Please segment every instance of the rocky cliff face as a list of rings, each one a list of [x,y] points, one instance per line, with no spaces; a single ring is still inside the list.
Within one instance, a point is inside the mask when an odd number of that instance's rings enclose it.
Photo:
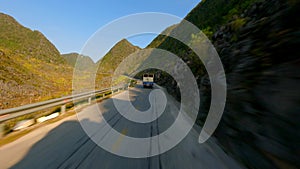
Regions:
[[[297,19],[297,13],[300,9],[299,2],[293,1],[268,0],[260,3],[256,3],[242,13],[240,17],[223,26],[214,34],[212,39],[225,67],[228,89],[226,108],[221,122],[216,133],[216,137],[224,146],[226,150],[244,163],[250,168],[291,168],[296,166],[300,166],[298,159],[300,152],[299,132],[296,132],[300,129],[299,116],[300,90],[298,86],[300,83],[300,66],[299,53],[298,49],[300,36],[299,27],[299,19]],[[202,90],[203,93],[209,93],[209,90]]]

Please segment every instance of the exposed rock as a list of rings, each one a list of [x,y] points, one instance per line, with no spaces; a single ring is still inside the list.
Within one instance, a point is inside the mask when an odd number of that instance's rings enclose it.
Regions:
[[[213,37],[214,44],[219,53],[225,68],[228,85],[228,91],[226,107],[222,121],[217,130],[216,136],[228,152],[245,163],[249,168],[278,168],[277,161],[281,161],[289,166],[300,166],[298,158],[300,155],[300,141],[299,143],[300,118],[299,113],[300,93],[298,85],[300,84],[300,72],[299,68],[300,62],[298,49],[300,36],[297,17],[295,11],[300,11],[299,2],[289,7],[285,1],[273,0],[268,0],[262,3],[256,3],[242,15],[247,19],[247,23],[240,29],[236,33],[230,28],[230,24],[224,26],[217,31]],[[237,39],[233,41],[227,38],[237,36]],[[202,92],[208,93],[211,91],[203,89]],[[202,87],[208,82],[203,81]],[[266,154],[270,155],[275,158],[270,158]]]

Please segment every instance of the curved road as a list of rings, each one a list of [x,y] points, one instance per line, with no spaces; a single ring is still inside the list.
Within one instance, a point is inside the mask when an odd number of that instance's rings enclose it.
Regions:
[[[126,146],[122,137],[115,139],[109,137],[111,130],[108,125],[123,134],[133,137],[144,138],[157,135],[166,130],[174,121],[178,112],[178,103],[166,94],[168,100],[165,110],[161,116],[155,120],[149,123],[135,123],[125,118],[119,114],[113,102],[114,99],[121,102],[125,111],[130,109],[126,106],[130,101],[137,110],[144,111],[150,109],[149,94],[153,89],[144,89],[138,85],[129,91],[130,99],[126,98],[125,92],[116,95],[112,98],[90,106],[86,108],[77,114],[79,118],[75,115],[64,119],[60,121],[35,130],[23,137],[15,141],[0,148],[0,168],[22,168],[26,169],[33,168],[38,168],[42,169],[51,168],[86,168],[90,169],[94,168],[109,169],[219,169],[226,168],[230,169],[239,168],[244,168],[235,161],[224,152],[212,138],[203,144],[198,144],[198,133],[194,128],[190,132],[180,143],[170,150],[162,154],[146,158],[128,158],[115,155],[102,149],[89,138],[82,128],[78,120],[82,120],[83,124],[93,132],[91,135],[97,140],[112,143],[111,151],[131,151],[132,149],[151,152],[155,147],[159,149],[159,145],[152,144],[150,143],[142,148]],[[152,111],[153,115],[157,115],[155,104],[153,104]],[[156,104],[161,104],[160,100],[154,96],[154,100]],[[101,110],[101,114],[97,113],[97,110]],[[108,124],[103,123],[104,118]]]

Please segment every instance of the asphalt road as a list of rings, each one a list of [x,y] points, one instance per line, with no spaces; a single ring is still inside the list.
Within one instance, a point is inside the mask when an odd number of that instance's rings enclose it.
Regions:
[[[149,101],[149,93],[154,89],[144,89],[140,86],[129,90],[130,99],[126,97],[125,92],[116,95],[112,98],[90,106],[83,110],[75,116],[68,117],[60,121],[35,130],[23,137],[15,141],[0,148],[0,168],[25,168],[23,169],[39,168],[43,169],[50,168],[78,168],[125,169],[219,169],[226,168],[230,169],[239,168],[243,168],[233,159],[226,154],[219,146],[213,138],[209,139],[205,144],[198,144],[199,133],[193,128],[182,141],[173,148],[168,151],[161,154],[150,157],[142,158],[134,158],[122,157],[109,152],[98,146],[94,141],[98,143],[111,143],[111,151],[116,153],[121,151],[126,152],[134,150],[138,152],[148,151],[150,156],[154,149],[162,149],[159,144],[148,143],[142,147],[138,147],[127,146],[126,142],[123,137],[115,138],[109,134],[113,131],[111,128],[127,136],[138,138],[145,138],[157,135],[167,130],[174,121],[178,113],[178,103],[167,95],[168,99],[165,110],[160,116],[157,112],[163,101],[155,96]],[[133,122],[127,119],[120,114],[114,104],[114,100],[118,100],[125,111],[130,111],[129,102],[138,110],[143,111],[149,110],[155,118],[152,122],[146,123],[139,123]],[[93,140],[85,133],[78,120],[80,120],[87,130],[92,131],[89,135],[93,138]],[[150,102],[153,102],[152,108]],[[97,112],[101,109],[101,113]]]

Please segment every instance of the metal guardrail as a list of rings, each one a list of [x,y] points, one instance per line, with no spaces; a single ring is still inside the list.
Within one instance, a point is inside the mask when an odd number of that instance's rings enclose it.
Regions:
[[[96,95],[104,94],[108,92],[114,93],[114,91],[122,89],[126,89],[130,86],[127,84],[125,85],[118,86],[116,87],[108,88],[100,90],[86,92],[77,94],[49,100],[31,104],[26,105],[18,107],[8,109],[0,110],[0,123],[12,119],[25,115],[26,115],[52,107],[61,106],[62,104],[61,112],[63,113],[65,110],[65,105],[69,103],[85,99],[88,99],[89,103],[91,102],[91,98],[98,96]]]

